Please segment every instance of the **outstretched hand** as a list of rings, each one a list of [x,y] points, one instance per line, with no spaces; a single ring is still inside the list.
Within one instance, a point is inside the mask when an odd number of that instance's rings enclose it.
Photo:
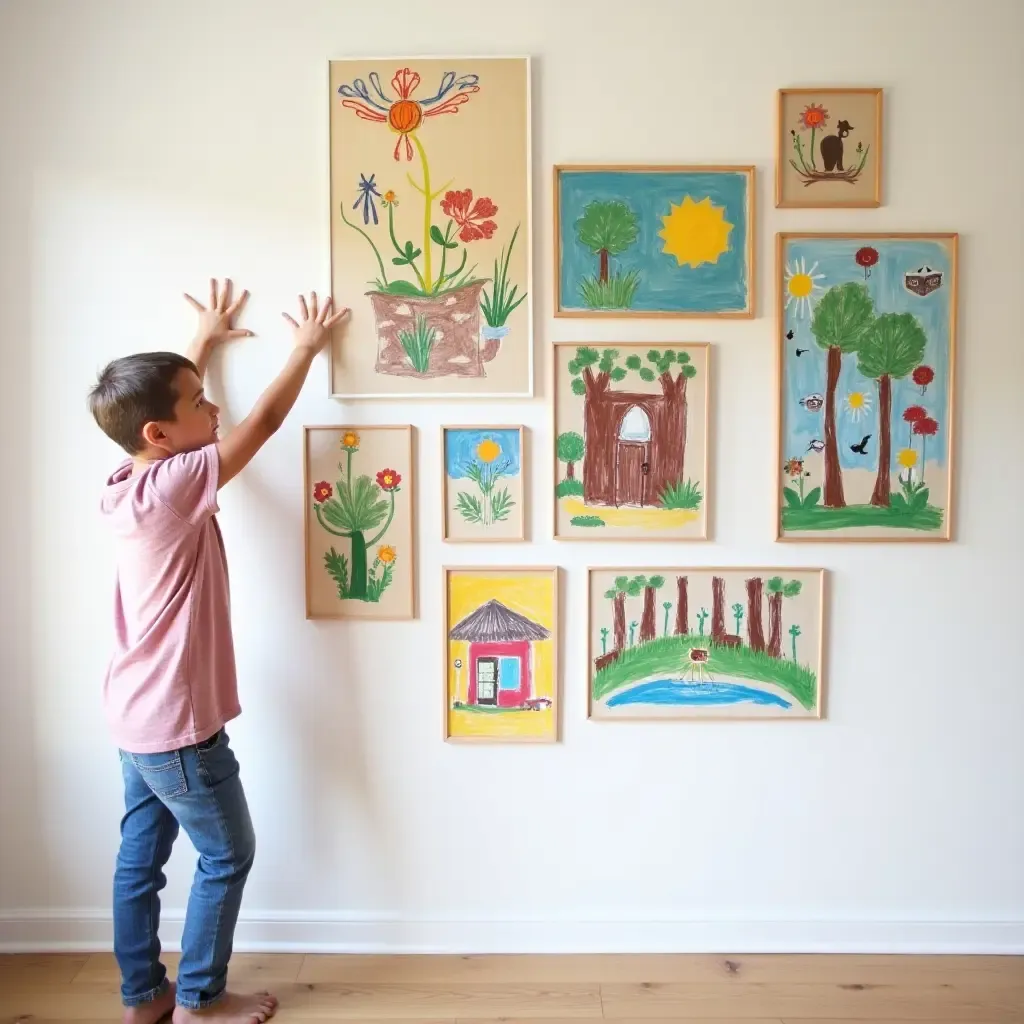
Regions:
[[[255,336],[253,331],[236,327],[235,322],[249,296],[249,292],[244,290],[237,300],[232,301],[233,285],[231,279],[225,279],[223,286],[219,288],[217,279],[210,279],[209,305],[205,306],[186,292],[184,297],[200,316],[195,342],[202,344],[218,344],[229,339]]]
[[[309,305],[301,293],[298,298],[300,308],[301,324],[286,312],[281,314],[295,330],[295,346],[299,349],[308,349],[315,353],[324,348],[330,339],[330,329],[349,313],[349,309],[344,307],[332,314],[333,299],[328,296],[320,307],[316,292],[311,292]]]

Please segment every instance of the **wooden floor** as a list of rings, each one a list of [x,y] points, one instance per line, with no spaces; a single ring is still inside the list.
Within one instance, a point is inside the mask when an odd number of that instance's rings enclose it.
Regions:
[[[739,1021],[766,1024],[828,1022],[979,1022],[1024,1024],[1024,957],[754,956],[351,956],[236,955],[229,982],[235,990],[271,989],[281,998],[280,1022],[382,1020],[413,1022],[540,1021],[582,1020]],[[0,956],[0,1024],[45,1024],[50,1021],[115,1021],[119,1014],[118,973],[112,956],[104,955]],[[176,957],[165,957],[172,976]]]

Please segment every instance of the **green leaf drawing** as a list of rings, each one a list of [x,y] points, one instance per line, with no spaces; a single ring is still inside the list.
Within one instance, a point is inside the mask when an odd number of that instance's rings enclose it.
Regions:
[[[783,488],[783,492],[786,503],[791,507],[800,508],[802,503],[799,495],[796,490],[788,486]]]
[[[483,520],[483,510],[481,500],[476,496],[464,491],[458,491],[456,498],[456,506],[458,511],[467,522],[475,524],[481,524]]]
[[[336,584],[339,599],[345,599],[349,591],[349,576],[348,561],[345,556],[337,552],[333,546],[324,556],[326,570]]]

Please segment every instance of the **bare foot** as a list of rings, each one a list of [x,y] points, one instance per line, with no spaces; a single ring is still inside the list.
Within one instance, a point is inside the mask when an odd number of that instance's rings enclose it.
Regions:
[[[278,1001],[276,997],[266,992],[244,995],[227,992],[215,1004],[203,1010],[191,1010],[177,1005],[173,1011],[172,1024],[263,1024],[275,1014],[278,1007]]]
[[[124,1009],[123,1024],[155,1024],[172,1012],[175,1006],[175,987],[173,982],[166,991],[155,1000]]]

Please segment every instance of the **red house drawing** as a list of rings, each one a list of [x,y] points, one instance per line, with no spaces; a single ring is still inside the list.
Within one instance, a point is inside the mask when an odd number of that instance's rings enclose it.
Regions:
[[[463,619],[450,630],[450,640],[468,642],[469,673],[468,704],[506,708],[523,707],[532,699],[533,642],[550,638],[550,630],[510,609],[497,600],[492,599]]]

